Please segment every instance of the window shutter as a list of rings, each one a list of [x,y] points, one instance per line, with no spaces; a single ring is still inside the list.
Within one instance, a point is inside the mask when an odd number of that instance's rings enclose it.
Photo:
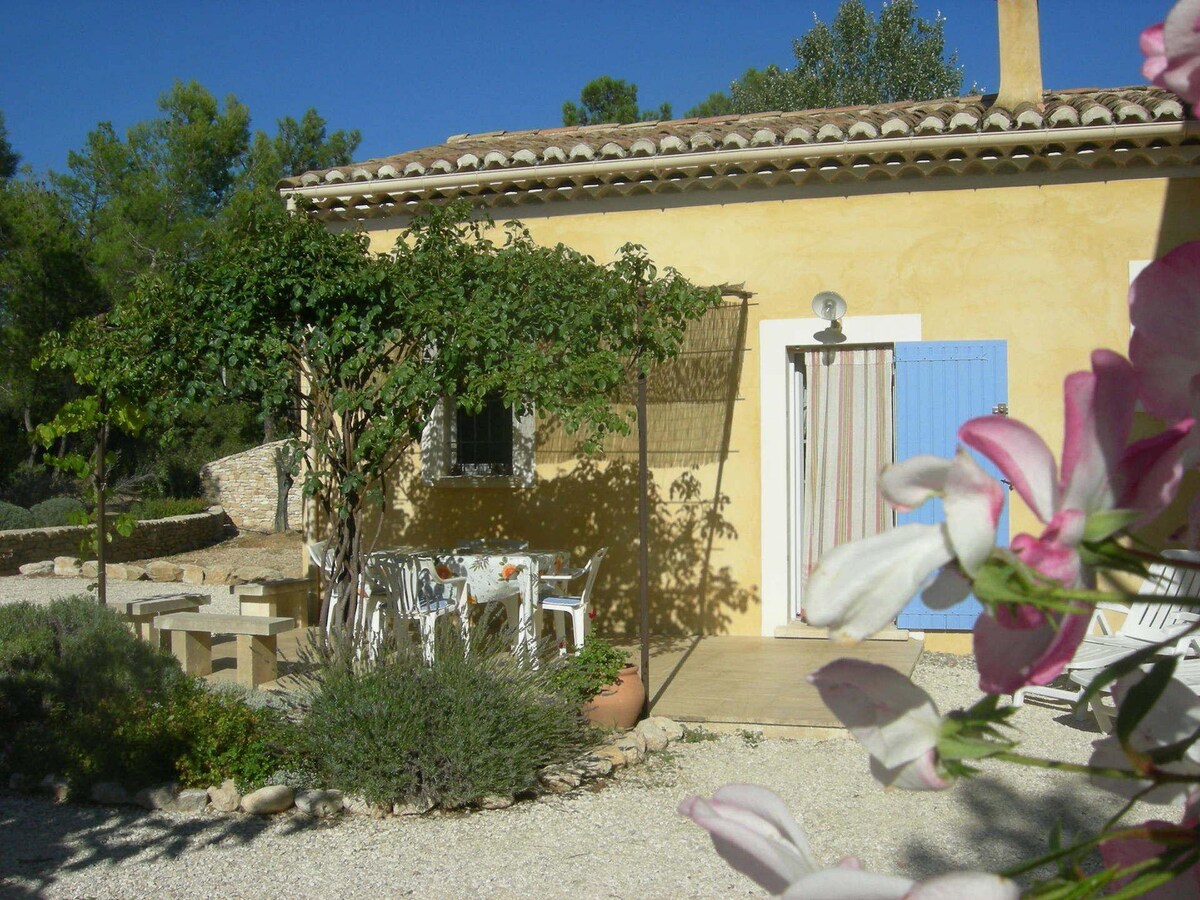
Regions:
[[[895,459],[899,461],[922,453],[950,458],[958,447],[957,430],[969,418],[993,414],[996,409],[1007,410],[1007,366],[1005,341],[896,343],[895,347]],[[916,630],[970,630],[982,609],[974,596],[946,611],[927,608],[918,593],[896,619],[898,627]],[[941,500],[930,501],[914,511],[897,514],[897,525],[940,522],[944,519]],[[998,543],[1008,545],[1008,503],[1004,504],[998,528]],[[976,455],[985,471],[999,479],[1001,474],[987,461]]]

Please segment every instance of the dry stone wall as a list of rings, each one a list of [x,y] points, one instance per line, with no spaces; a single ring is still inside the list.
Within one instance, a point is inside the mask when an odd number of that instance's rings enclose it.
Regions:
[[[219,542],[226,536],[226,528],[232,524],[222,507],[213,507],[204,513],[138,522],[128,538],[115,534],[105,556],[111,563],[172,555],[206,547]],[[51,528],[0,531],[0,574],[15,574],[23,564],[48,560],[61,556],[77,557],[89,529],[85,526],[64,526]]]
[[[221,505],[239,529],[270,532],[274,529],[277,486],[277,479],[274,460],[276,451],[286,442],[277,440],[209,463],[202,467],[200,473],[202,491],[209,501]],[[290,530],[300,531],[302,520],[302,486],[298,478],[290,490],[288,498],[288,521]]]

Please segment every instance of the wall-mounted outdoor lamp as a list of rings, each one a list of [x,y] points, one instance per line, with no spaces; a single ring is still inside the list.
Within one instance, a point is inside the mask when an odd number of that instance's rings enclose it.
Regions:
[[[827,330],[841,333],[841,321],[847,310],[847,303],[838,293],[830,291],[823,291],[816,294],[812,300],[811,307],[815,315],[830,322]]]
[[[821,291],[814,296],[811,307],[815,315],[829,322],[828,326],[812,336],[821,344],[838,344],[846,341],[846,337],[842,330],[841,320],[847,312],[847,303],[838,293],[830,291]],[[834,353],[832,346],[825,351],[823,361],[827,365],[832,365]]]

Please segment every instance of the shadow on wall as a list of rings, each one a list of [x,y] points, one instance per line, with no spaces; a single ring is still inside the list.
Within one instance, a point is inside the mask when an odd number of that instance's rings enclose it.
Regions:
[[[726,514],[731,502],[722,485],[745,346],[747,303],[718,306],[689,328],[679,357],[655,369],[648,378],[650,613],[653,634],[718,634],[728,632],[735,617],[759,603],[756,586],[738,585],[729,566],[719,565],[724,548],[739,538]],[[394,474],[396,508],[386,512],[382,525],[367,525],[368,543],[380,548],[402,544],[444,546],[471,538],[499,536],[527,539],[533,547],[570,550],[574,563],[580,563],[602,545],[611,548],[595,586],[596,629],[609,634],[636,634],[638,619],[638,473],[636,433],[610,436],[603,457],[582,457],[576,441],[551,419],[538,422],[536,455],[540,476],[531,490],[433,485],[420,478],[415,457],[407,470]]]
[[[573,563],[580,563],[602,545],[611,548],[593,591],[597,631],[613,634],[636,634],[638,618],[638,469],[635,461],[582,459],[574,468],[540,481],[534,490],[440,488],[413,477],[404,490],[409,508],[388,513],[376,543],[378,547],[402,544],[444,546],[472,537],[501,536],[526,538],[533,547],[570,550]],[[686,470],[664,487],[652,471],[649,485],[650,581],[651,631],[656,634],[726,633],[734,617],[758,602],[757,590],[737,584],[728,567],[713,564],[712,545],[735,541],[738,533],[724,516],[730,499],[723,495],[705,497],[703,483],[695,470]]]

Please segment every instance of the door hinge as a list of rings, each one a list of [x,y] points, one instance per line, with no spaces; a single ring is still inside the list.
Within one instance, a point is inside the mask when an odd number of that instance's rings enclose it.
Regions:
[[[1002,402],[993,406],[992,411],[994,415],[1008,416],[1009,412],[1007,403]]]

